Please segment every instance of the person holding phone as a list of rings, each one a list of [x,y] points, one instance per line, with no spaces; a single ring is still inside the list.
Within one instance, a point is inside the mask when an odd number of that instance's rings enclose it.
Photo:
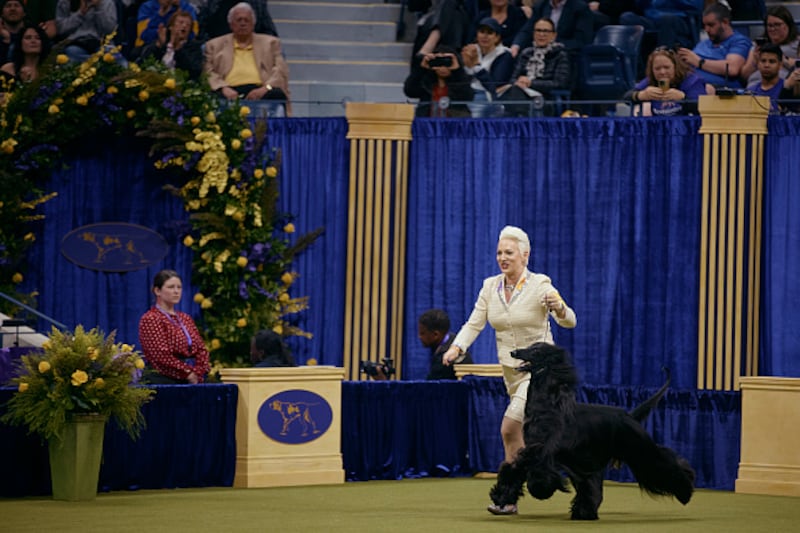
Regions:
[[[800,46],[800,37],[791,13],[785,6],[769,6],[764,22],[764,31],[762,36],[756,38],[741,72],[742,78],[746,80],[747,87],[760,82],[762,79],[759,67],[759,57],[762,47],[767,44],[773,44],[779,46],[782,52],[783,56],[779,73],[779,79],[785,79],[795,68],[795,61],[798,56],[798,46]]]
[[[690,114],[696,112],[697,97],[704,94],[713,94],[714,89],[693,73],[689,71],[683,62],[679,60],[674,50],[664,47],[659,47],[649,55],[646,68],[646,77],[638,83],[630,92],[625,95],[625,99],[636,105],[641,103],[639,115],[644,116],[669,116]]]
[[[410,98],[419,98],[419,103],[416,110],[416,116],[425,117],[471,117],[471,112],[465,103],[473,100],[474,94],[471,84],[471,78],[464,69],[460,55],[455,49],[444,45],[440,45],[431,53],[417,56],[410,73],[404,83],[404,93]]]

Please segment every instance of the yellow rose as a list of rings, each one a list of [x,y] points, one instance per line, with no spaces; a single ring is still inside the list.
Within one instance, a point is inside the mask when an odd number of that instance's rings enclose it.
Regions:
[[[127,118],[131,119],[135,117],[136,113],[135,110],[128,110],[126,113]]]
[[[13,273],[12,279],[11,279],[13,283],[18,284],[22,282],[24,278],[22,274],[18,272],[14,274]]]
[[[268,166],[270,167],[267,167],[266,173],[269,178],[274,178],[276,177],[278,172],[276,167],[272,166]]]
[[[175,89],[176,85],[176,80],[172,78],[167,78],[164,82],[164,87],[168,88],[169,89]]]
[[[149,99],[149,92],[146,90],[141,90],[138,94],[138,96],[139,100],[143,102]]]
[[[118,92],[118,88],[115,86],[109,86],[106,91],[109,94],[117,94]]]
[[[213,302],[210,298],[206,298],[200,304],[202,309],[208,309],[212,307],[213,303]]]
[[[106,63],[113,63],[115,62],[115,58],[113,54],[106,52],[103,56],[102,60]]]
[[[232,217],[234,221],[241,222],[245,219],[245,214],[241,211],[236,210],[233,214]]]
[[[235,150],[237,150],[241,148],[241,141],[238,139],[233,139],[231,142],[231,148]]]
[[[47,361],[41,361],[38,366],[38,369],[40,373],[45,373],[50,370],[51,366],[49,362]]]
[[[23,238],[23,240],[32,242],[35,241],[35,237],[34,233],[30,232],[29,231]]]
[[[243,139],[247,139],[251,137],[252,137],[253,133],[249,128],[244,128],[246,129],[242,129],[240,133],[240,137]]]
[[[71,384],[76,387],[82,385],[88,381],[88,375],[85,371],[81,370],[77,370],[71,374]]]
[[[286,285],[287,285],[291,284],[294,278],[292,274],[289,272],[285,272],[281,277],[281,281]]]
[[[187,235],[183,240],[183,244],[188,247],[191,247],[194,243],[195,242],[192,236],[191,235]]]
[[[211,340],[210,345],[212,350],[215,350],[220,348],[221,344],[220,340],[216,338]]]
[[[129,353],[133,352],[134,348],[132,345],[123,343],[120,347],[121,351],[124,353]]]
[[[15,146],[18,144],[16,140],[12,139],[8,139],[4,141],[0,144],[1,148],[2,146],[2,151],[7,154],[12,154],[15,150]]]
[[[193,298],[193,301],[198,304],[201,304],[202,302],[205,298],[203,294],[198,292],[198,293],[195,294]]]
[[[239,318],[236,323],[236,326],[239,328],[243,328],[247,326],[247,320],[244,318]]]
[[[283,328],[281,324],[277,324],[272,328],[273,332],[274,332],[280,335],[283,333]]]
[[[28,390],[29,386],[29,384],[25,382],[20,382],[18,388],[18,392],[24,392]]]
[[[306,361],[306,365],[309,366],[316,366],[318,363],[316,359],[317,358],[310,358]]]
[[[93,361],[97,359],[98,355],[96,348],[90,346],[87,350],[87,354],[89,358],[89,359]]]
[[[245,117],[249,115],[251,111],[249,107],[245,106],[241,106],[240,111],[240,116]]]
[[[264,171],[261,169],[256,169],[254,172],[254,177],[257,179],[261,179],[264,175]]]
[[[88,98],[84,95],[82,95],[77,97],[75,101],[79,105],[83,106],[87,106],[88,104]]]
[[[196,116],[192,116],[190,119],[190,122],[192,126],[196,126],[200,123],[201,119],[200,118]]]
[[[143,359],[139,358],[137,358],[134,363],[135,368],[140,369],[144,369],[145,365],[145,363]]]
[[[215,112],[208,112],[206,116],[206,120],[211,123],[212,123],[216,122],[216,117],[214,113]]]
[[[241,256],[237,258],[236,263],[238,266],[243,268],[248,265],[248,261],[247,257]]]
[[[42,348],[45,350],[49,349],[51,346],[51,344],[49,340],[45,340],[42,344]]]
[[[48,107],[48,113],[51,114],[58,114],[60,111],[59,107],[57,105],[53,104]]]
[[[284,232],[290,234],[295,232],[295,227],[292,223],[288,223],[283,227]]]
[[[99,377],[95,379],[95,386],[98,388],[102,388],[105,386],[105,382],[103,378],[101,377]]]
[[[279,301],[283,303],[287,303],[290,299],[290,297],[288,293],[284,292],[279,295]]]
[[[67,55],[63,54],[58,54],[56,57],[56,63],[59,64],[65,64],[69,62],[69,58]]]
[[[61,98],[56,98],[53,103],[58,106],[59,105],[63,104],[63,99]]]

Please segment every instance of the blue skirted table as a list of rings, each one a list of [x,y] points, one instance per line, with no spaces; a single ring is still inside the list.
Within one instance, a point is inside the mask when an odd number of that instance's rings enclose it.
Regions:
[[[342,447],[343,467],[348,481],[413,477],[467,475],[482,471],[495,472],[503,454],[499,429],[507,398],[501,378],[468,376],[461,381],[428,382],[424,381],[343,382],[342,387]],[[142,408],[148,425],[137,442],[110,423],[107,427],[99,487],[101,491],[233,485],[236,456],[235,432],[237,393],[236,385],[210,384],[199,386],[186,385],[158,386],[156,398]],[[697,471],[697,487],[733,490],[740,456],[741,400],[739,393],[708,391],[669,391],[645,424],[656,440],[684,455]],[[50,494],[49,466],[46,444],[37,436],[26,435],[25,428],[0,425],[0,497],[15,497]],[[583,385],[578,390],[579,401],[616,405],[629,409],[650,396],[656,389],[646,388]],[[609,471],[607,478],[619,481],[632,481],[630,473],[624,469]],[[15,389],[0,388],[0,416]]]

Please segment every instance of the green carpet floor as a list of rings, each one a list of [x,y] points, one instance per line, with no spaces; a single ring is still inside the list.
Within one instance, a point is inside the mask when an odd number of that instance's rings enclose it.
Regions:
[[[595,532],[779,532],[800,531],[800,498],[736,494],[732,492],[699,490],[686,507],[670,499],[654,499],[641,493],[637,486],[607,482],[599,521],[573,522],[567,518],[571,494],[558,494],[544,502],[526,496],[520,501],[520,515],[504,517],[491,516],[486,510],[492,479],[458,478],[347,483],[342,485],[259,489],[214,488],[102,493],[93,502],[59,502],[46,498],[0,499],[0,531],[6,533],[29,532],[181,532],[185,531],[234,532],[427,532],[433,533],[590,531]]]

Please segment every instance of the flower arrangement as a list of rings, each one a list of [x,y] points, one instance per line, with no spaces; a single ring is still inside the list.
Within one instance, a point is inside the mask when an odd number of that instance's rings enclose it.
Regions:
[[[291,270],[292,259],[314,241],[321,229],[298,237],[291,216],[277,211],[279,155],[265,147],[266,123],[250,120],[247,106],[222,103],[205,82],[189,80],[184,72],[171,70],[157,62],[123,65],[117,61],[118,53],[100,51],[81,64],[71,63],[55,49],[39,78],[12,91],[0,107],[0,290],[30,304],[38,294],[18,291],[24,277],[26,251],[36,238],[31,225],[41,218],[35,209],[55,196],[41,190],[45,175],[59,162],[72,141],[102,129],[116,134],[144,136],[152,140],[151,155],[158,156],[154,166],[169,171],[174,183],[166,186],[180,198],[190,217],[182,242],[193,250],[193,283],[200,291],[193,297],[203,311],[198,324],[206,339],[215,366],[246,364],[239,358],[248,352],[249,338],[258,329],[272,329],[284,335],[311,335],[292,325],[289,316],[308,307],[307,298],[289,295],[298,273]],[[0,300],[0,310],[12,315],[16,311]]]
[[[30,432],[38,433],[48,440],[59,439],[70,417],[83,414],[96,414],[112,418],[133,437],[137,437],[144,422],[140,407],[152,398],[154,390],[138,386],[133,382],[145,364],[140,355],[129,345],[114,342],[115,332],[106,336],[96,328],[86,332],[82,326],[77,326],[74,332],[63,332],[53,328],[41,351],[21,357],[22,373],[12,380],[19,389],[8,403],[8,411],[3,417],[3,421],[27,426]]]

